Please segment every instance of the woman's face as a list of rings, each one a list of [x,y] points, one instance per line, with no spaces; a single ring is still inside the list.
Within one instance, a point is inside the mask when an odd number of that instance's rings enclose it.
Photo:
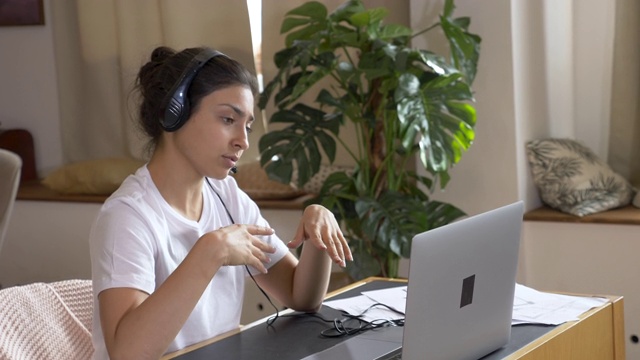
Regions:
[[[176,147],[199,175],[219,179],[224,179],[235,165],[244,151],[249,148],[248,135],[254,120],[254,98],[250,89],[241,85],[236,85],[218,90],[202,98],[200,103],[183,127],[175,133]]]

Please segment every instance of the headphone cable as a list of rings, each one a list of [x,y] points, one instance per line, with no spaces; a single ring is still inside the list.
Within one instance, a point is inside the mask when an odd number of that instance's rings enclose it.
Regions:
[[[266,298],[271,305],[276,311],[275,315],[268,318],[266,322],[267,326],[271,326],[279,317],[279,310],[273,302],[267,293],[262,288],[258,283],[251,272],[246,264],[244,266],[247,272],[254,283],[260,291]],[[235,222],[227,207],[225,203],[219,194],[215,190],[207,177],[204,178],[211,189],[216,195],[221,203],[228,217],[232,224],[235,224]]]

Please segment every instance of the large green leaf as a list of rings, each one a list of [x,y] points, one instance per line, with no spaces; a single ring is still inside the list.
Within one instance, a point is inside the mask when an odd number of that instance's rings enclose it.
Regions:
[[[452,0],[447,0],[444,13],[440,17],[440,22],[442,29],[445,34],[450,46],[452,59],[455,67],[461,71],[465,76],[468,84],[472,84],[475,78],[479,58],[481,38],[475,34],[468,32],[468,27],[470,22],[468,18],[452,19],[451,17],[455,7]]]
[[[401,25],[393,24],[383,25],[378,35],[380,39],[386,40],[390,40],[401,37],[409,37],[412,33],[411,29]]]
[[[329,19],[334,23],[339,23],[343,21],[348,21],[352,15],[366,11],[366,10],[361,0],[346,0],[343,4],[339,6],[329,15]]]
[[[337,58],[333,53],[327,52],[316,55],[314,55],[309,47],[309,43],[301,43],[292,48],[280,51],[275,54],[276,63],[280,65],[280,69],[277,75],[268,83],[260,96],[258,104],[259,108],[264,109],[269,99],[273,96],[274,101],[279,108],[283,108],[290,105],[326,76],[330,76],[332,71],[337,64]]]
[[[425,50],[413,50],[419,54],[419,58],[424,64],[430,68],[436,73],[440,75],[444,75],[453,73],[458,71],[455,67],[450,66],[442,56],[433,53],[433,52]]]
[[[413,197],[402,193],[389,191],[376,198],[366,197],[358,199],[355,204],[355,208],[362,223],[362,228],[368,239],[380,247],[391,251],[399,256],[410,257],[410,245],[411,239],[414,235],[427,229],[427,218],[428,214],[425,210],[425,204]]]
[[[315,109],[303,104],[298,104],[291,109],[280,110],[273,115],[270,122],[288,124],[285,128],[268,132],[260,138],[259,145],[261,156],[261,163],[271,178],[286,183],[292,182],[290,170],[295,167],[298,171],[298,182],[300,186],[304,185],[313,175],[319,171],[321,161],[320,148],[333,162],[336,151],[336,143],[333,137],[338,135],[342,118],[341,114],[328,114],[321,110]]]
[[[310,20],[302,18],[285,18],[285,19],[282,24],[280,32],[285,33],[297,27],[309,24]]]
[[[348,262],[345,269],[349,276],[355,280],[359,280],[374,276],[379,276],[382,274],[383,268],[380,260],[373,255],[369,249],[369,244],[361,238],[348,236],[348,240],[350,245],[353,257],[353,262]]]
[[[399,76],[400,81],[394,96],[397,103],[397,116],[400,124],[401,145],[408,150],[417,141],[419,145],[419,157],[424,167],[435,173],[445,171],[460,160],[462,150],[467,150],[470,146],[474,139],[475,112],[469,107],[462,105],[462,101],[468,100],[471,96],[470,90],[457,74],[442,75],[437,79],[421,85],[418,76],[408,73]]]
[[[311,19],[320,20],[324,19],[327,15],[327,10],[324,4],[317,1],[310,1],[303,4],[298,7],[293,9],[286,13],[286,16],[296,16],[307,17]]]
[[[353,174],[349,174],[343,171],[339,171],[333,173],[326,178],[319,193],[311,202],[321,204],[330,209],[331,209],[339,220],[344,220],[355,217],[353,206],[354,201],[359,197],[358,194],[356,180]]]
[[[410,195],[389,191],[376,199],[370,198],[361,198],[356,201],[355,208],[362,224],[362,228],[367,237],[381,248],[406,258],[410,257],[411,241],[416,234],[442,226],[462,217],[466,214],[453,205],[436,201],[424,202]]]
[[[317,38],[318,34],[319,34],[326,29],[327,24],[323,22],[313,22],[288,34],[285,39],[285,44],[289,47],[294,46],[296,42],[307,40],[311,40],[320,41]]]
[[[351,24],[357,27],[364,27],[371,24],[376,24],[383,20],[388,14],[388,10],[385,8],[379,7],[351,15],[349,19]]]
[[[428,214],[426,228],[429,229],[434,229],[439,227],[450,223],[467,215],[462,211],[462,210],[450,204],[437,201],[430,201],[427,205],[425,210]]]

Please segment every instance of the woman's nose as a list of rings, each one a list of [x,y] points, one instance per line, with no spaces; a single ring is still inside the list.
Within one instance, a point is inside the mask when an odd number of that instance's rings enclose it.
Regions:
[[[234,142],[234,146],[238,147],[243,150],[245,150],[249,148],[249,140],[248,138],[249,134],[247,130],[248,129],[243,129],[239,131],[238,130],[238,135],[235,137]]]

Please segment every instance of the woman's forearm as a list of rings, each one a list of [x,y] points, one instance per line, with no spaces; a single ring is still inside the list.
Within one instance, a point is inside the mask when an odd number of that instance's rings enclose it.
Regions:
[[[214,275],[223,263],[214,264],[201,252],[192,250],[177,268],[155,292],[147,297],[138,305],[126,311],[117,323],[109,326],[109,314],[100,314],[103,321],[103,330],[108,351],[112,359],[157,359],[165,352],[184,324],[199,300]],[[118,293],[105,293],[106,298],[101,298],[101,310],[104,301],[106,312],[110,308],[106,302],[119,300],[107,297]]]
[[[327,254],[325,250],[319,249],[307,242],[303,247],[299,262],[296,268],[293,281],[293,298],[298,310],[311,311],[318,311],[326,294],[331,274],[332,260]]]

